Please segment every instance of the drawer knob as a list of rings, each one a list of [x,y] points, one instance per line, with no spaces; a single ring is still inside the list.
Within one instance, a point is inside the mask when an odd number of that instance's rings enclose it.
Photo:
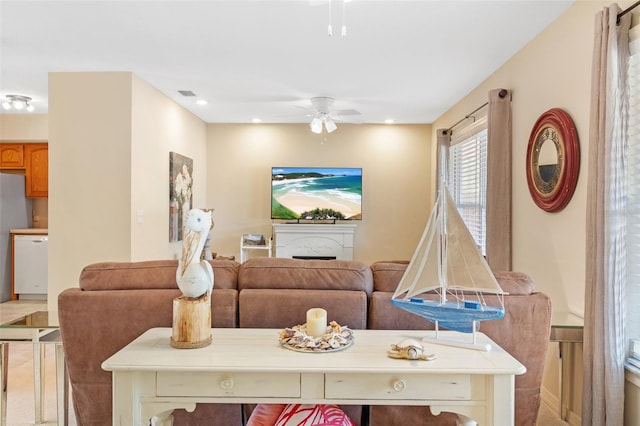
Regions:
[[[404,380],[395,380],[392,385],[393,389],[397,392],[401,392],[405,390],[406,386],[406,384]]]
[[[229,378],[225,378],[220,381],[220,385],[222,389],[226,390],[230,390],[233,388],[234,384],[233,379]]]

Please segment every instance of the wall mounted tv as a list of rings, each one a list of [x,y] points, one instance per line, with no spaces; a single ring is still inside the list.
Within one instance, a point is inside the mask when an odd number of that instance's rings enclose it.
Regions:
[[[272,184],[271,199],[271,218],[285,220],[362,220],[362,168],[328,168],[306,167],[273,167],[271,179]]]

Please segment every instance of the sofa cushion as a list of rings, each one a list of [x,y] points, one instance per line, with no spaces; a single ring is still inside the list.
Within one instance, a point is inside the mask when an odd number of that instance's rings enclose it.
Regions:
[[[442,412],[436,416],[431,413],[430,407],[426,406],[386,406],[372,405],[370,408],[370,421],[369,426],[398,426],[417,425],[440,426],[456,426],[460,425],[457,414],[446,412]]]
[[[245,328],[283,328],[305,323],[307,310],[316,307],[324,308],[327,312],[327,321],[335,321],[339,324],[354,329],[365,329],[367,318],[367,295],[363,292],[339,290],[255,289],[245,289],[240,291],[239,298],[239,326]]]
[[[368,299],[373,287],[373,280],[370,267],[362,262],[338,260],[309,260],[282,258],[250,258],[241,265],[238,276],[239,300],[239,326],[246,328],[282,328],[301,324],[306,321],[306,311],[311,308],[321,307],[327,310],[327,319],[354,329],[366,329]],[[362,408],[359,404],[341,407],[357,425],[361,424]],[[245,409],[247,416],[251,413],[252,406],[246,404]]]
[[[371,265],[375,291],[394,292],[408,265],[409,261],[380,261]],[[535,292],[535,285],[532,279],[525,273],[509,271],[498,271],[493,273],[501,289],[511,295],[527,295]]]
[[[374,284],[374,291],[394,292],[408,265],[409,261],[380,261],[371,265]]]
[[[248,289],[296,289],[300,290],[309,289],[345,290],[362,291],[369,295],[373,288],[373,280],[370,267],[364,263],[356,261],[334,260],[309,260],[282,258],[263,258],[251,258],[243,263],[238,276],[238,286],[239,290]]]
[[[86,266],[81,272],[79,281],[80,289],[88,291],[113,290],[146,289],[152,288],[177,289],[176,274],[178,260],[155,260],[153,261],[131,262],[106,262],[96,263]],[[214,288],[227,289],[236,289],[239,263],[228,260],[210,260],[214,273]]]

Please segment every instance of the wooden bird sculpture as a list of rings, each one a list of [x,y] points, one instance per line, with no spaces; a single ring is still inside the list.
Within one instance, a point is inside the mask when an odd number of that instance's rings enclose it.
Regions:
[[[213,289],[214,281],[213,269],[208,261],[203,259],[202,252],[210,230],[213,225],[212,214],[212,210],[193,209],[189,212],[183,232],[183,240],[182,253],[176,273],[176,277],[177,285],[185,297],[198,298],[206,293],[209,297]]]

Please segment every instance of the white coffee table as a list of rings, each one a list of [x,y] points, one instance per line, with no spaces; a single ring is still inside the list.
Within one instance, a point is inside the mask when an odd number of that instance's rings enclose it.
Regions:
[[[387,355],[388,348],[405,337],[434,336],[431,331],[406,331],[354,330],[355,343],[345,350],[329,353],[300,353],[281,347],[278,342],[278,329],[213,329],[213,343],[205,348],[193,349],[174,349],[170,345],[171,328],[155,328],[147,331],[103,363],[102,368],[113,373],[113,425],[147,424],[153,416],[156,424],[171,424],[173,410],[179,407],[193,412],[197,403],[319,403],[369,405],[429,405],[435,414],[444,411],[456,412],[474,419],[481,425],[512,425],[514,421],[514,376],[526,372],[524,366],[483,334],[478,334],[478,342],[491,344],[490,352],[484,352],[425,343],[426,351],[437,355],[436,361],[416,361],[391,359]],[[440,336],[446,338],[454,333],[441,331]]]

